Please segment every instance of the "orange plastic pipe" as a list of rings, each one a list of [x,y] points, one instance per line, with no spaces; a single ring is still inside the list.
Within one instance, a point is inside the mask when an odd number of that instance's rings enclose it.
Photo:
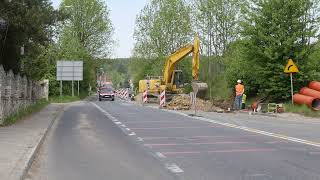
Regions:
[[[313,89],[314,90],[320,91],[320,82],[317,81],[313,81],[309,83],[309,88]]]
[[[299,91],[300,94],[313,97],[318,98],[320,98],[320,91],[319,91],[305,87],[303,88]]]
[[[313,97],[300,94],[295,94],[293,97],[293,99],[294,103],[302,105],[306,105],[314,110],[320,110],[320,99],[318,98]]]

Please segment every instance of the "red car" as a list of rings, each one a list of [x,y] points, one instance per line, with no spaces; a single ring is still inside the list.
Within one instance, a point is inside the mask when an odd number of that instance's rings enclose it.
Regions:
[[[105,100],[109,100],[114,101],[115,99],[115,92],[113,88],[101,88],[98,93],[99,99],[99,101]]]

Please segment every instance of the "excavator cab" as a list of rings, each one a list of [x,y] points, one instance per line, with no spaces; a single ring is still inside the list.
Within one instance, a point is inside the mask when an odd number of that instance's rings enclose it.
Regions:
[[[180,70],[175,70],[174,72],[173,81],[173,85],[177,86],[175,87],[178,88],[183,88],[184,84],[184,80],[182,71]]]

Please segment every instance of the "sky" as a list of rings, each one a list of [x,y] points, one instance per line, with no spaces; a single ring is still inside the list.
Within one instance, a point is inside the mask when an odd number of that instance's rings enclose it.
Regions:
[[[108,8],[111,12],[110,17],[115,29],[114,38],[117,42],[114,48],[113,58],[123,58],[131,56],[134,42],[133,36],[135,20],[136,16],[141,10],[144,6],[150,0],[106,0]],[[53,7],[57,8],[62,0],[51,0],[53,3]]]

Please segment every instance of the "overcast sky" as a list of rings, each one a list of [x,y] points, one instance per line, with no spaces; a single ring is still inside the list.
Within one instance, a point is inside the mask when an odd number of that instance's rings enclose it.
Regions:
[[[134,25],[136,16],[148,1],[149,0],[106,0],[108,6],[111,11],[111,19],[113,24],[115,28],[115,33],[114,37],[117,41],[117,44],[114,49],[114,54],[113,56],[117,58],[124,57],[130,57],[132,51],[134,39],[133,38]],[[57,8],[62,0],[51,0],[53,2],[53,6]]]

